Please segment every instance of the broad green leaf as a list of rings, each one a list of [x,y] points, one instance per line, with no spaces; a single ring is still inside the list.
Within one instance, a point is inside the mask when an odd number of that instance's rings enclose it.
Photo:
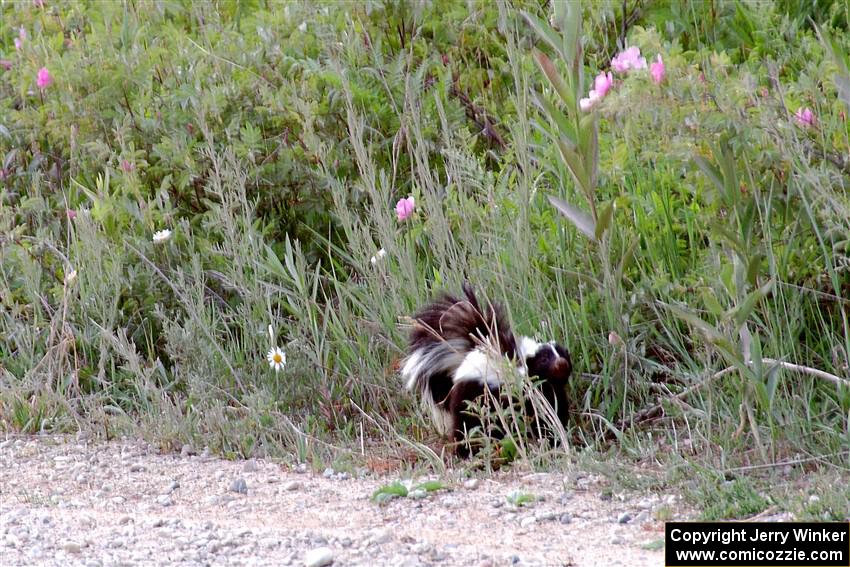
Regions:
[[[561,136],[565,138],[575,147],[578,143],[576,131],[574,126],[564,114],[564,113],[548,100],[545,96],[537,95],[535,98],[543,113],[555,123]],[[548,134],[557,140],[557,136],[551,133]]]
[[[566,107],[570,110],[571,114],[576,113],[576,100],[574,92],[561,76],[554,64],[542,51],[534,50],[534,57],[542,71],[549,81],[552,86],[561,98]]]
[[[724,142],[719,152],[718,163],[723,173],[723,184],[727,203],[730,207],[736,205],[740,200],[740,191],[736,169],[736,165],[734,157],[730,148]]]
[[[582,211],[574,207],[561,199],[552,196],[548,196],[549,201],[561,214],[569,219],[576,227],[580,231],[592,240],[596,240],[596,229],[595,224],[591,217]]]
[[[820,27],[815,28],[823,44],[831,56],[838,69],[833,78],[838,94],[840,100],[844,103],[848,110],[850,110],[850,59],[841,47],[839,43],[832,38],[828,31]]]
[[[722,177],[720,171],[703,157],[698,155],[694,155],[693,160],[700,170],[710,179],[721,196],[725,194],[725,185]]]
[[[598,222],[596,223],[595,236],[595,240],[600,240],[609,226],[612,220],[614,211],[613,201],[608,201],[599,214]]]
[[[270,246],[266,245],[266,267],[271,272],[279,277],[286,277],[286,270],[280,261],[277,255]]]
[[[715,296],[714,292],[709,288],[704,288],[702,292],[703,303],[712,315],[719,317],[724,314],[725,310]]]
[[[533,30],[537,33],[538,37],[549,45],[561,57],[567,61],[567,54],[563,52],[563,44],[562,37],[546,22],[528,12],[524,11],[521,13]]]
[[[714,342],[727,341],[726,337],[717,329],[712,325],[704,320],[694,313],[673,305],[666,305],[667,308],[675,315],[692,326],[697,328],[705,334],[710,341]]]
[[[509,503],[517,507],[520,507],[528,504],[532,504],[537,501],[537,497],[533,494],[516,491],[515,492],[509,493],[506,498]]]
[[[592,199],[592,189],[590,185],[590,180],[580,157],[575,151],[575,149],[570,147],[568,141],[564,139],[558,139],[557,144],[560,152],[564,160],[578,187],[588,199]]]
[[[774,364],[768,369],[766,377],[766,389],[769,407],[772,407],[773,402],[779,379],[782,368],[781,364]]]
[[[743,301],[729,312],[727,316],[734,320],[736,326],[740,327],[748,318],[760,300],[768,294],[773,289],[774,280],[772,279],[761,287],[749,293]]]
[[[563,37],[563,52],[565,60],[575,72],[579,72],[581,67],[581,27],[583,14],[580,0],[554,0],[553,5],[553,19],[556,25],[560,30]]]
[[[447,488],[447,486],[441,482],[437,480],[432,480],[421,483],[414,488],[414,490],[423,490],[427,492],[432,492],[440,490]]]
[[[748,259],[746,279],[749,284],[754,286],[757,282],[757,278],[761,267],[761,263],[764,258],[764,254],[758,253],[752,256]]]
[[[397,481],[379,488],[372,494],[372,500],[380,504],[385,503],[394,498],[401,497],[405,497],[409,494],[407,488],[400,482]]]
[[[595,112],[591,112],[580,119],[579,133],[580,152],[583,157],[584,164],[590,168],[589,175],[590,187],[595,188],[596,184],[598,165],[598,130],[597,121],[598,117]]]

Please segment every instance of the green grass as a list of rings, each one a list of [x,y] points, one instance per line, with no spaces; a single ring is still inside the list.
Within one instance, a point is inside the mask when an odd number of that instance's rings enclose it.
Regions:
[[[177,451],[185,442],[233,458],[265,455],[314,465],[367,466],[377,471],[444,470],[452,458],[394,372],[405,343],[404,319],[437,292],[472,280],[488,298],[505,303],[517,332],[565,342],[573,354],[574,417],[557,448],[525,440],[517,411],[489,417],[513,435],[509,457],[498,444],[486,445],[472,466],[599,470],[618,488],[652,492],[670,484],[685,490],[707,517],[743,517],[766,509],[771,479],[757,471],[807,455],[817,475],[845,474],[850,390],[823,377],[847,380],[850,352],[847,166],[850,102],[838,86],[847,80],[847,4],[735,3],[626,2],[641,12],[624,37],[651,59],[662,53],[668,75],[659,85],[639,73],[622,76],[591,116],[574,107],[619,48],[622,2],[588,1],[582,14],[583,53],[561,37],[551,46],[527,23],[531,14],[569,30],[576,16],[546,13],[540,2],[471,4],[455,0],[419,7],[392,1],[339,9],[338,4],[239,2],[204,11],[192,3],[2,5],[0,11],[0,59],[11,62],[0,81],[0,428],[22,432],[91,430],[106,438],[130,432]],[[836,517],[842,499],[829,497],[794,508],[803,515]],[[264,355],[274,345],[286,350],[288,364],[279,374],[269,368]],[[399,223],[393,205],[411,194],[417,199],[413,217]],[[814,128],[796,125],[794,113],[806,106],[818,117]],[[55,82],[41,93],[33,80],[44,65]],[[564,217],[546,199],[554,196],[573,207]],[[554,72],[567,80],[568,95],[551,88]],[[533,48],[546,52],[554,67],[539,66]],[[155,244],[152,234],[168,227],[172,238]],[[20,51],[12,44],[22,26],[27,34]],[[515,384],[518,397],[534,396],[523,384]],[[589,219],[590,235],[576,229]]]

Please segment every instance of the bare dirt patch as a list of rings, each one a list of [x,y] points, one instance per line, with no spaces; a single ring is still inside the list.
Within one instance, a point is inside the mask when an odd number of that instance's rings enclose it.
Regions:
[[[417,498],[398,498],[380,507],[370,499],[375,490],[397,479],[393,477],[353,477],[345,473],[321,474],[266,461],[233,462],[213,457],[163,454],[137,440],[94,445],[71,437],[12,437],[0,443],[0,554],[6,567],[30,565],[304,565],[309,551],[318,564],[377,566],[384,565],[426,566],[431,565],[609,565],[662,566],[663,552],[651,549],[663,538],[663,523],[655,520],[653,511],[664,504],[664,497],[653,495],[623,501],[603,494],[593,475],[534,474],[502,473],[472,482],[444,481],[450,488]],[[511,503],[518,494],[534,497],[535,501],[522,507]]]

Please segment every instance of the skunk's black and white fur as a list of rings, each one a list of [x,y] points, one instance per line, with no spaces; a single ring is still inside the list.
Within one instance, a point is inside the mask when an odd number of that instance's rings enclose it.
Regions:
[[[571,359],[567,350],[554,342],[541,344],[528,337],[514,337],[501,305],[489,303],[482,309],[471,286],[466,282],[463,287],[463,297],[458,298],[447,294],[442,295],[415,315],[415,324],[410,334],[408,355],[402,362],[401,373],[408,390],[418,390],[432,414],[437,429],[456,443],[460,454],[467,454],[469,449],[461,444],[465,434],[480,424],[479,418],[467,411],[468,403],[478,400],[489,390],[493,399],[505,401],[500,391],[505,370],[539,379],[541,392],[564,426],[568,418],[568,404],[565,387],[572,369]],[[525,412],[534,411],[529,402]]]

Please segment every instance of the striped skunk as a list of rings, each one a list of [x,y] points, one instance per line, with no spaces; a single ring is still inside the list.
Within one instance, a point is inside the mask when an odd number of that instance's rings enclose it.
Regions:
[[[418,312],[409,339],[409,351],[401,366],[401,374],[408,390],[417,390],[432,413],[437,429],[456,443],[458,455],[469,456],[470,448],[462,443],[467,432],[482,424],[480,418],[467,410],[469,402],[479,402],[488,389],[491,395],[482,400],[498,400],[503,406],[512,402],[501,390],[505,370],[539,379],[541,393],[565,427],[568,419],[568,404],[565,387],[572,369],[570,355],[565,348],[554,342],[541,344],[528,337],[515,338],[502,308],[499,304],[489,304],[482,309],[471,286],[464,282],[462,299],[445,293]],[[534,417],[530,400],[525,407],[526,417]]]

